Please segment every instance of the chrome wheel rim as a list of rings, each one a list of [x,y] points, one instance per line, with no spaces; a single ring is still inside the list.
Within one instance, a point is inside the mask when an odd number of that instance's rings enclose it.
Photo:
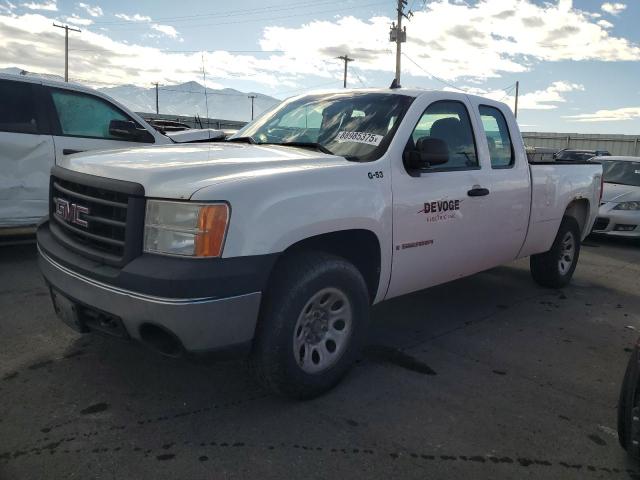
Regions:
[[[564,275],[568,273],[572,265],[575,256],[576,244],[574,236],[571,232],[567,232],[563,238],[561,242],[560,249],[560,257],[558,261],[558,267],[561,274]]]
[[[300,314],[293,332],[293,351],[296,362],[303,371],[310,374],[318,373],[332,367],[340,358],[346,349],[351,335],[353,323],[353,313],[351,304],[345,293],[336,288],[324,288],[313,295],[305,305]]]

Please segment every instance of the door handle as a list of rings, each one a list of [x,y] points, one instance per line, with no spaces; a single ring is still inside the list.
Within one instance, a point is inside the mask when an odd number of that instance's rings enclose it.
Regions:
[[[63,149],[63,155],[69,155],[77,153],[82,153],[83,151],[83,150],[65,149]]]
[[[473,197],[485,196],[489,195],[490,191],[486,188],[475,187],[473,188],[467,192],[468,196]]]

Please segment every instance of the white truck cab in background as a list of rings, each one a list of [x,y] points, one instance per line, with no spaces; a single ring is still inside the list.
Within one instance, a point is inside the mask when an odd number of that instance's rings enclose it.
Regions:
[[[49,177],[51,168],[65,156],[84,151],[103,150],[199,141],[222,136],[220,131],[198,130],[181,132],[173,138],[163,135],[150,126],[144,119],[106,95],[82,85],[52,80],[35,76],[0,74],[0,164],[2,171],[0,178],[0,235],[24,231],[38,223],[48,212]]]
[[[532,276],[539,284],[559,289],[570,281],[578,260],[581,240],[590,232],[601,200],[601,164],[556,162],[529,164],[516,120],[508,107],[502,103],[459,93],[401,89],[370,89],[318,93],[288,99],[222,143],[127,150],[64,157],[51,173],[50,220],[37,229],[40,265],[60,318],[80,332],[96,330],[141,341],[166,354],[235,350],[249,353],[261,380],[272,390],[297,398],[313,397],[332,387],[349,370],[366,335],[369,305],[479,272],[530,255]]]

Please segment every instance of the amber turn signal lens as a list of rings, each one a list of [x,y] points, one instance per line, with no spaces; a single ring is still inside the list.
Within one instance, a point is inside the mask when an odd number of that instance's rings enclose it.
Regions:
[[[198,233],[196,234],[195,249],[195,256],[200,257],[219,257],[222,253],[229,217],[229,208],[227,204],[203,205],[199,211],[198,224]]]

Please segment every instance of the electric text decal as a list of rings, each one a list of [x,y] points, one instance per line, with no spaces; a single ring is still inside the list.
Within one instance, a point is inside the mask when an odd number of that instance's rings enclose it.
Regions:
[[[423,209],[417,212],[427,215],[426,222],[438,222],[456,218],[456,212],[460,211],[462,200],[455,199],[457,200],[443,200],[424,203]]]

